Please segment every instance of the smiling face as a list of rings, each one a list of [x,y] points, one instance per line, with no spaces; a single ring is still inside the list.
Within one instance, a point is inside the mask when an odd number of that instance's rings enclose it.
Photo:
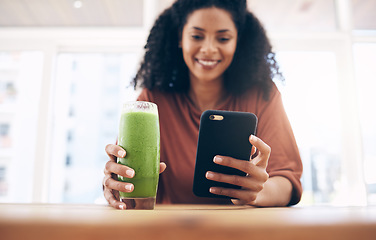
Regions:
[[[198,9],[188,16],[187,21],[182,31],[181,44],[184,60],[190,71],[190,75],[191,83],[200,82],[207,82],[220,81],[222,84],[222,75],[231,63],[236,49],[237,41],[237,30],[230,13],[224,10],[212,7],[212,8]]]

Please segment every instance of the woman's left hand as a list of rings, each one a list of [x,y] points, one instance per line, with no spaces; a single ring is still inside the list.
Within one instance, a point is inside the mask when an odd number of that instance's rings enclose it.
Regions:
[[[240,160],[224,156],[215,156],[213,161],[217,164],[230,167],[241,170],[247,174],[246,176],[229,175],[218,173],[208,171],[206,174],[206,178],[211,180],[237,185],[243,187],[240,189],[236,189],[216,187],[211,187],[210,192],[214,194],[227,196],[231,197],[234,204],[242,204],[257,205],[257,197],[263,188],[265,183],[270,178],[266,170],[271,151],[271,148],[259,138],[251,134],[249,141],[253,146],[250,161]],[[252,157],[256,151],[255,147],[259,150],[257,156],[252,159]]]

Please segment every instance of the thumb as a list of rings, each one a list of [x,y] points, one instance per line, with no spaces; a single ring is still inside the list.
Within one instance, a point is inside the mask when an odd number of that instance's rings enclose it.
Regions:
[[[258,156],[251,161],[257,166],[263,167],[266,168],[268,164],[268,162],[271,152],[271,148],[259,138],[253,135],[251,135],[249,139],[249,140],[252,145],[258,149]]]

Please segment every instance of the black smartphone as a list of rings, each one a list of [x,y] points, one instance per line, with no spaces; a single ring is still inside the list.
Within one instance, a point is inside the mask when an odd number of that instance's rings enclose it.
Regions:
[[[249,161],[252,147],[249,138],[251,134],[255,135],[257,123],[257,118],[254,114],[246,112],[223,111],[217,110],[207,110],[201,115],[199,133],[194,176],[193,187],[193,191],[195,195],[201,197],[228,198],[228,197],[213,194],[209,192],[210,187],[217,187],[234,188],[239,189],[240,187],[235,185],[213,181],[206,178],[206,172],[210,171],[232,175],[240,175],[245,176],[246,174],[240,170],[216,164],[212,161],[216,155],[229,156],[237,159]]]

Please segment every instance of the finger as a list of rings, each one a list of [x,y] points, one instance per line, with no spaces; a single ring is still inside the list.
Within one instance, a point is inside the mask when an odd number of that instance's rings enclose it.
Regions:
[[[110,160],[110,161],[107,162],[105,166],[105,174],[113,173],[127,178],[133,178],[135,174],[135,171],[131,168],[127,166],[120,164],[117,163]]]
[[[117,209],[126,209],[126,204],[116,199],[113,193],[110,189],[106,188],[104,191],[104,196],[106,200],[107,200],[110,205],[111,206]]]
[[[259,150],[260,154],[270,155],[271,151],[271,149],[269,145],[268,145],[259,138],[254,135],[251,135],[249,139],[250,143]]]
[[[264,186],[264,182],[261,180],[257,180],[253,178],[235,175],[230,175],[217,173],[209,171],[206,174],[206,178],[210,180],[231,184],[243,187],[243,189],[248,189],[253,191],[258,192],[262,190]]]
[[[218,156],[215,156],[213,161],[217,164],[237,169],[242,171],[253,177],[258,178],[264,178],[263,176],[265,171],[260,171],[259,167],[249,161],[244,160],[240,160],[229,157],[222,156],[216,155]]]
[[[121,146],[112,144],[108,144],[107,146],[106,144],[105,150],[107,154],[112,160],[116,160],[115,156],[116,157],[124,158],[126,156],[126,152]]]
[[[252,157],[255,153],[256,153],[257,149],[256,147],[252,145],[251,154],[251,159]]]
[[[164,172],[167,167],[165,163],[163,162],[160,163],[160,168],[159,173],[160,173]]]
[[[249,190],[239,189],[224,188],[216,187],[212,187],[208,190],[213,194],[225,196],[229,196],[228,197],[241,200],[244,203],[246,203],[254,201],[256,199],[257,193]]]
[[[247,201],[238,199],[231,199],[231,202],[235,205],[244,205],[248,203],[249,204]],[[250,203],[252,203],[251,201]]]
[[[110,177],[105,177],[103,183],[104,187],[107,188],[118,191],[125,192],[132,192],[134,189],[134,185],[131,183],[118,181]]]
[[[265,143],[259,138],[253,135],[251,135],[249,139],[250,143],[256,147],[259,151],[259,153],[257,157],[256,165],[259,166],[266,168],[268,163],[268,159],[269,159],[271,153],[271,149],[270,146]]]
[[[257,195],[255,200],[251,201],[244,200],[238,199],[231,199],[232,203],[235,205],[243,205],[247,204],[248,205],[257,206],[257,196],[259,195]]]

